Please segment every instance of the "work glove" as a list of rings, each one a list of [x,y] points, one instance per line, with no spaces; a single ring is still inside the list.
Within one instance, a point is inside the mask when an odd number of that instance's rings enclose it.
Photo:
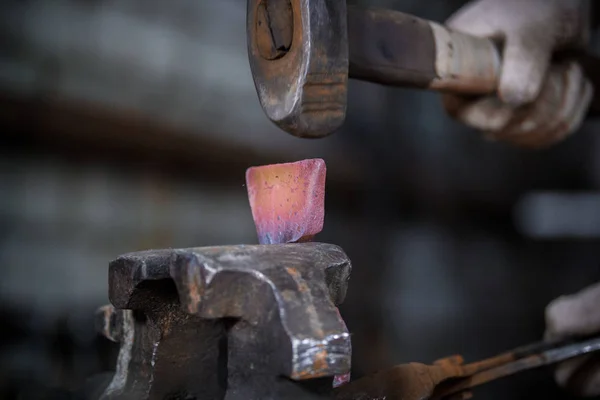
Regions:
[[[446,22],[451,29],[476,36],[490,38],[502,44],[502,63],[497,95],[475,99],[447,94],[443,96],[443,104],[449,115],[467,125],[483,132],[488,139],[507,142],[517,146],[534,148],[547,146],[563,139],[580,127],[593,96],[593,88],[578,64],[572,61],[559,64],[550,64],[552,54],[557,50],[583,47],[588,43],[590,30],[589,1],[581,0],[476,0],[463,7]]]
[[[546,309],[546,325],[545,340],[557,340],[600,333],[600,282],[572,295],[559,297],[548,305]],[[596,354],[591,354],[560,363],[555,372],[555,378],[558,385],[577,395],[585,397],[600,396],[600,356]]]

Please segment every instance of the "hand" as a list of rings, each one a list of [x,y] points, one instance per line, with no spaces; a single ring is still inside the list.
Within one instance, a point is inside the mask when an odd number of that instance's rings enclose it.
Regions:
[[[572,337],[589,335],[600,332],[600,282],[575,294],[568,296],[563,296],[551,302],[546,309],[546,339],[560,339]],[[555,379],[560,386],[578,395],[588,397],[600,395],[600,356],[592,354],[564,362],[557,367],[555,374]]]
[[[502,141],[524,148],[539,148],[551,145],[562,140],[577,130],[581,125],[593,96],[593,87],[583,74],[580,65],[574,62],[568,62],[551,66],[537,99],[531,103],[516,108],[503,102],[498,97],[486,97],[476,100],[450,95],[443,95],[443,103],[448,115],[474,128],[482,131],[487,139]]]
[[[502,140],[522,147],[542,147],[556,142],[566,137],[580,126],[593,95],[593,88],[582,72],[580,66],[572,62],[559,65],[550,65],[553,52],[561,49],[582,47],[589,41],[589,0],[478,0],[470,3],[460,10],[447,21],[447,25],[454,30],[503,42],[502,68],[497,91],[497,96],[473,99],[450,95],[443,95],[444,107],[451,116],[468,125],[484,132],[489,139]]]

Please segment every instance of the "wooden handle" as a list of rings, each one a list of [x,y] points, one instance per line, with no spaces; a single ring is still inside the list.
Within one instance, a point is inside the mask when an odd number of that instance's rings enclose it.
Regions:
[[[460,94],[487,94],[495,92],[500,70],[500,56],[497,48],[492,41],[452,31],[439,24],[396,11],[371,9],[366,10],[348,6],[349,74],[351,78],[394,86],[417,87]]]
[[[349,5],[348,10],[349,71],[350,78],[393,86],[413,87],[467,95],[483,95],[495,93],[500,75],[501,57],[499,49],[491,40],[472,36],[453,31],[437,23],[392,10],[361,9]],[[556,61],[567,58],[576,59],[581,65],[585,74],[596,90],[600,92],[600,57],[580,51],[564,51],[553,56]],[[590,105],[588,117],[600,117],[600,96],[595,95]]]

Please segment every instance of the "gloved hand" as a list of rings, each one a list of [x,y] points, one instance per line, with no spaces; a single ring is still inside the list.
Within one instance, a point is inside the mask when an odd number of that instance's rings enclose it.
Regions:
[[[443,95],[443,104],[449,114],[463,123],[484,132],[487,137],[493,140],[500,140],[524,147],[540,147],[559,141],[577,129],[581,123],[593,96],[593,88],[582,72],[578,64],[569,62],[558,65],[549,65],[554,50],[583,47],[589,40],[590,23],[589,18],[589,0],[476,0],[463,7],[447,21],[447,25],[454,30],[473,35],[490,38],[503,43],[502,64],[497,96],[474,99],[451,95]]]
[[[572,295],[559,297],[548,305],[546,309],[546,329],[545,338],[549,340],[589,335],[600,332],[600,282]],[[557,367],[555,374],[556,381],[559,385],[577,395],[588,397],[595,396],[600,396],[600,356],[593,354],[564,362]]]

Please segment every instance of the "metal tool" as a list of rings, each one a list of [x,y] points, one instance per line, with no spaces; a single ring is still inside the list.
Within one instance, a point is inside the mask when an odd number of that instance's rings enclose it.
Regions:
[[[348,78],[396,86],[415,87],[463,94],[482,95],[494,93],[499,79],[501,59],[499,48],[493,41],[452,31],[443,25],[391,10],[361,9],[346,5],[346,0],[247,0],[247,34],[249,59],[254,81],[261,105],[268,118],[284,130],[296,136],[315,138],[327,136],[340,127],[345,120]],[[595,72],[600,66],[600,62],[593,57],[582,55],[587,59],[582,68],[587,72]],[[594,100],[591,107],[600,109],[598,102]]]
[[[426,399],[439,400],[450,397],[454,399],[471,397],[470,389],[488,382],[526,370],[557,363],[572,358],[600,350],[600,336],[589,339],[573,342],[562,341],[558,342],[543,342],[519,348],[479,362],[464,364],[462,356],[453,356],[436,361],[433,365],[414,363],[400,365],[357,380],[337,389],[335,395],[335,400],[374,400],[378,399],[395,400],[422,400]]]
[[[330,398],[332,376],[349,372],[350,366],[350,336],[335,306],[343,301],[351,268],[350,260],[338,246],[320,243],[221,246],[176,250],[159,250],[125,254],[109,264],[109,295],[112,305],[103,307],[98,312],[98,328],[108,338],[121,343],[115,374],[105,387],[95,391],[103,399],[303,399]]]

